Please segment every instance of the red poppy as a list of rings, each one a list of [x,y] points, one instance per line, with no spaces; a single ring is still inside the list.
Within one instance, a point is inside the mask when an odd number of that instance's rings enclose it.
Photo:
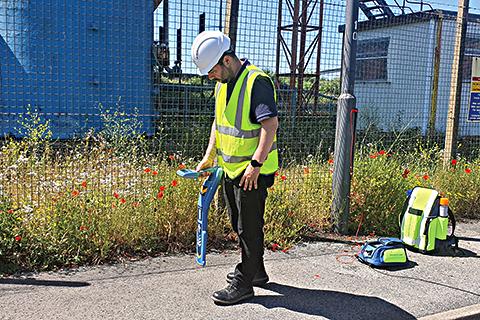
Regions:
[[[159,193],[158,191],[157,198],[158,199],[162,199],[164,196],[164,194],[161,190]]]
[[[466,168],[465,171],[468,175],[469,174],[473,171],[469,168]]]
[[[372,159],[375,159],[377,156],[376,152],[375,154],[372,154],[368,156]]]
[[[283,254],[284,253],[287,253],[289,249],[287,248],[286,248],[282,249]]]
[[[120,201],[122,204],[126,203],[126,200],[123,198],[121,198]]]
[[[155,170],[151,173],[154,175],[158,175],[158,171]]]
[[[73,197],[77,197],[79,195],[79,191],[77,190],[73,190],[71,194],[72,194]]]
[[[146,173],[148,173],[152,170],[149,168],[145,168],[144,171]]]
[[[423,177],[423,178],[425,181],[429,179],[429,177],[426,173]]]
[[[172,154],[167,157],[172,161],[175,159],[175,156]]]
[[[159,189],[159,191],[163,191],[161,192],[165,191],[166,187],[165,189],[165,186],[160,186]]]
[[[457,164],[457,160],[456,159],[452,159],[451,162],[452,166],[455,166]]]
[[[177,180],[173,180],[171,183],[172,188],[173,187],[176,187],[178,185],[178,181]]]
[[[16,235],[18,236],[15,236],[15,241],[19,242],[20,240],[21,242],[22,238],[20,235]]]
[[[7,212],[10,214],[13,214],[14,212],[14,210],[13,209],[9,209]]]
[[[113,196],[118,199],[119,198],[119,194],[115,192],[114,191]]]
[[[179,165],[179,170],[182,170],[186,168],[186,165],[182,163]]]
[[[281,178],[282,181],[285,181],[287,179],[286,175],[282,175]]]
[[[279,176],[279,172],[277,170],[274,175],[275,177]]]
[[[308,167],[304,167],[303,170],[304,170],[304,174],[309,174],[310,173],[310,169]]]
[[[88,229],[89,228],[83,225],[79,227],[79,230],[82,231],[87,231]]]
[[[405,178],[407,178],[409,173],[410,173],[410,170],[407,169],[406,168],[402,174],[402,177]]]
[[[385,150],[380,150],[378,153],[378,154],[383,155],[385,155],[386,151],[385,153]]]
[[[275,243],[273,244],[272,245],[271,250],[273,251],[277,251],[279,249],[279,245]]]
[[[81,184],[82,187],[86,189],[87,187],[87,182],[85,181],[84,180]]]
[[[331,166],[334,162],[334,160],[333,159],[329,159],[328,162]]]

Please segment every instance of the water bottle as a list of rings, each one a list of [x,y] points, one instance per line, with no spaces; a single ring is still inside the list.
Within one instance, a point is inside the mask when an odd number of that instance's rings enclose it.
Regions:
[[[440,203],[439,216],[442,217],[448,217],[448,206],[449,202],[448,198],[440,198]]]

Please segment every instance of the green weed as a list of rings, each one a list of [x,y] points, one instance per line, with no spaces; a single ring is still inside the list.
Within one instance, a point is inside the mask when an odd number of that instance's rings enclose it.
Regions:
[[[197,213],[197,197],[201,181],[181,180],[175,174],[177,169],[195,167],[197,160],[157,147],[167,145],[162,134],[149,139],[139,134],[138,121],[114,110],[104,112],[105,128],[99,132],[89,132],[83,139],[62,143],[51,141],[47,122],[41,120],[35,112],[24,118],[22,127],[26,136],[23,140],[6,140],[1,148],[0,165],[0,272],[13,272],[17,270],[45,270],[118,260],[124,257],[154,255],[166,252],[194,251]],[[480,160],[469,161],[459,158],[446,169],[441,165],[441,150],[436,147],[425,148],[421,146],[398,153],[369,144],[356,152],[351,192],[351,209],[349,228],[351,234],[365,234],[398,235],[398,215],[403,205],[406,190],[418,185],[435,188],[449,198],[452,209],[459,218],[480,218],[477,206],[480,200]],[[293,244],[312,232],[332,230],[330,215],[333,161],[325,158],[323,150],[318,155],[305,157],[301,161],[293,160],[277,172],[274,186],[269,189],[265,219],[265,244],[274,250],[281,249],[287,251]],[[209,247],[221,247],[232,238],[228,218],[223,207],[213,207],[209,216]],[[402,150],[400,143],[396,143],[397,150]]]

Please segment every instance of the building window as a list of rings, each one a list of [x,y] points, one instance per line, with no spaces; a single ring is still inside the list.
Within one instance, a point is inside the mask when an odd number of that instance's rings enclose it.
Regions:
[[[387,80],[387,66],[388,50],[390,38],[375,38],[377,39],[359,40],[357,43],[356,70],[356,80],[366,81],[377,80]]]
[[[465,50],[463,64],[463,81],[469,82],[471,81],[472,65],[473,57],[480,57],[480,38],[475,37],[471,36],[467,36],[465,42]]]

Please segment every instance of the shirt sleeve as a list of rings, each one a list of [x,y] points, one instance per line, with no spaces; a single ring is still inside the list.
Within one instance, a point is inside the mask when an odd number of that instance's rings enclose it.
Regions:
[[[250,119],[251,122],[257,124],[264,120],[278,116],[277,106],[275,101],[273,85],[270,79],[266,77],[262,76],[258,76],[253,84],[251,100]]]

